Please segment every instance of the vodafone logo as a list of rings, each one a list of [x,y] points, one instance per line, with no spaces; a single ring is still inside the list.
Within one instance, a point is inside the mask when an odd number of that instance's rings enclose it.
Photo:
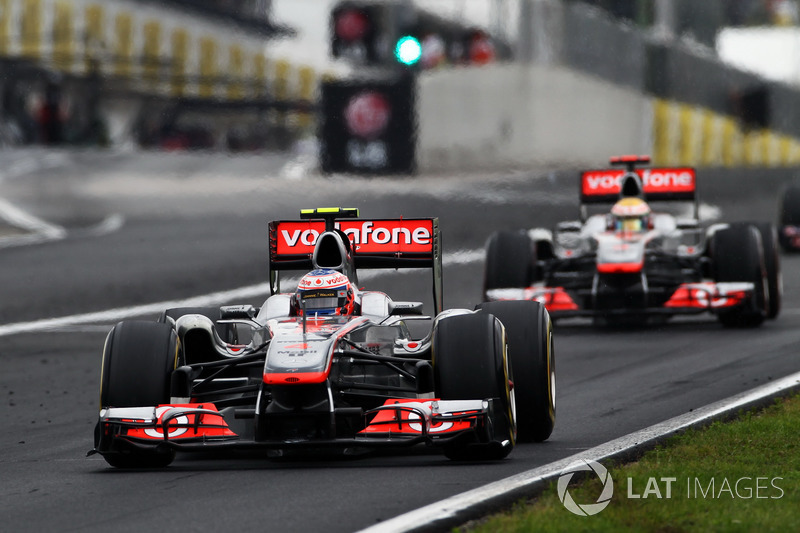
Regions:
[[[688,170],[650,169],[646,169],[641,173],[645,190],[649,188],[658,189],[681,190],[694,190],[694,173]]]
[[[391,107],[387,99],[380,93],[373,91],[366,91],[352,97],[345,109],[344,116],[347,127],[352,134],[367,139],[373,139],[379,136],[387,128],[391,114]]]
[[[419,413],[411,412],[408,416],[408,428],[413,431],[420,433],[423,433],[423,420]],[[437,433],[449,431],[454,426],[453,422],[434,422],[426,429],[430,433]]]
[[[619,189],[620,183],[621,173],[586,173],[583,178],[584,190],[596,191],[600,190],[604,192],[610,192]]]
[[[308,276],[301,279],[298,285],[299,288],[310,289],[337,286],[343,285],[348,282],[348,278],[344,275],[338,272],[331,274],[322,276]],[[310,273],[313,275],[314,272]]]
[[[336,227],[344,232],[349,238],[355,250],[362,253],[430,252],[433,244],[433,227],[430,219],[419,219],[415,220],[390,220],[349,222],[345,221],[337,222]],[[277,254],[311,253],[320,234],[324,232],[324,224],[313,222],[282,222],[277,228]]]
[[[693,192],[695,188],[695,171],[690,168],[660,168],[656,169],[640,169],[636,172],[641,178],[645,193],[672,192]],[[582,176],[582,192],[587,195],[600,194],[617,194],[620,190],[621,182],[624,172],[619,170],[586,171]]]
[[[167,431],[167,435],[172,438],[182,435],[188,431],[187,425],[189,424],[189,420],[187,416],[181,415],[174,419],[175,423],[185,426],[183,427],[175,428]],[[149,428],[144,431],[146,435],[155,438],[163,438],[164,436],[163,429],[155,429]],[[172,407],[160,407],[156,409],[156,414],[159,420],[168,411],[172,409]]]

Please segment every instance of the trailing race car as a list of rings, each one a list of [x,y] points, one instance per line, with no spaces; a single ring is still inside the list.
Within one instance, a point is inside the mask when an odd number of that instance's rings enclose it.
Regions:
[[[772,223],[747,223],[715,224],[701,228],[696,193],[696,174],[694,168],[638,168],[650,161],[649,156],[624,156],[611,159],[611,165],[624,167],[581,172],[580,180],[581,220],[558,223],[554,230],[540,229],[496,232],[487,242],[484,281],[485,301],[528,300],[544,303],[554,320],[560,317],[593,317],[596,323],[642,323],[659,316],[663,320],[675,315],[711,312],[726,326],[750,327],[760,325],[765,318],[776,318],[780,309],[782,287],[776,231]],[[689,218],[683,219],[667,212],[653,212],[648,201],[689,207]],[[611,212],[589,214],[592,206],[613,204]]]
[[[266,456],[297,450],[336,449],[354,451],[422,444],[441,448],[449,459],[503,459],[518,441],[541,441],[549,438],[555,422],[555,372],[551,322],[545,308],[537,302],[502,302],[487,304],[476,310],[442,310],[442,269],[438,219],[360,220],[356,209],[327,208],[302,211],[301,220],[270,222],[269,229],[271,294],[259,309],[250,305],[165,310],[157,321],[123,321],[112,327],[103,350],[99,416],[93,453],[100,453],[111,466],[127,468],[167,466],[178,452],[229,449],[262,449]],[[358,290],[357,271],[366,268],[428,268],[432,273],[435,317],[423,316],[421,302],[395,301],[382,292]],[[298,283],[295,292],[280,293],[280,273],[287,270],[309,271]],[[427,321],[431,326],[423,338],[411,337],[411,320]]]
[[[787,252],[800,251],[800,184],[795,184],[787,187],[782,193],[780,199],[778,229],[778,236],[782,249]]]

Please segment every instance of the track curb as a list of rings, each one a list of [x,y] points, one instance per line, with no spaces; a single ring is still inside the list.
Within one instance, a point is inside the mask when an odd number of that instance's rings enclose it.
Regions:
[[[705,427],[713,422],[732,419],[741,411],[766,407],[776,399],[800,390],[800,371],[764,385],[684,414],[563,459],[454,496],[363,529],[357,533],[415,533],[448,531],[469,521],[503,509],[522,499],[538,495],[564,472],[577,463],[588,461],[615,461],[628,462],[661,444],[671,437],[689,429]]]

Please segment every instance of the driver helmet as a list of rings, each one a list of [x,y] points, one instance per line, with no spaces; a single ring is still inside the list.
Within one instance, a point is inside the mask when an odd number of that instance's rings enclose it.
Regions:
[[[320,315],[341,315],[348,316],[353,314],[355,306],[355,290],[347,276],[335,270],[329,269],[316,269],[303,276],[299,282],[295,293],[292,298],[292,307],[296,316],[302,316],[305,312],[307,316]]]
[[[650,228],[650,208],[644,200],[634,197],[628,197],[620,200],[612,207],[611,212],[615,230],[619,232],[642,232]]]

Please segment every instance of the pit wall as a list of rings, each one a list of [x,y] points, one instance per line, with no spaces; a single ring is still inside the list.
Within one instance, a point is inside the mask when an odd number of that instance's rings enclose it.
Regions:
[[[529,166],[595,166],[606,161],[610,155],[631,153],[652,155],[654,164],[705,167],[786,167],[800,164],[800,140],[783,133],[767,129],[745,130],[736,119],[699,106],[647,96],[629,87],[612,84],[594,76],[558,66],[495,65],[490,67],[427,72],[419,76],[417,92],[418,125],[417,160],[420,171],[460,170],[467,168],[479,168]]]

